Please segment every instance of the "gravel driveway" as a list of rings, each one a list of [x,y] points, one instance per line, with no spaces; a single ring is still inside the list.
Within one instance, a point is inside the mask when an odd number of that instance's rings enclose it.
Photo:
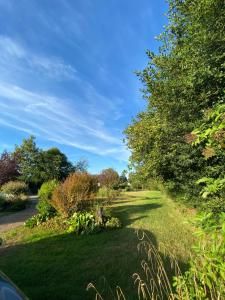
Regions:
[[[30,201],[26,209],[20,211],[15,213],[9,214],[4,216],[0,216],[0,233],[2,233],[11,229],[19,226],[24,224],[25,221],[32,216],[37,213],[36,206],[38,200],[37,196],[31,196],[30,199]]]

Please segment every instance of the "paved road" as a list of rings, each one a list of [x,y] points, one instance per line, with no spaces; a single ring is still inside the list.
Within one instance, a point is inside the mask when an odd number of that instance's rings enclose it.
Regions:
[[[11,229],[19,226],[24,224],[25,221],[32,216],[37,213],[37,211],[35,207],[37,203],[38,199],[37,197],[33,196],[29,198],[31,199],[26,209],[18,212],[3,216],[0,216],[0,233],[2,233]]]

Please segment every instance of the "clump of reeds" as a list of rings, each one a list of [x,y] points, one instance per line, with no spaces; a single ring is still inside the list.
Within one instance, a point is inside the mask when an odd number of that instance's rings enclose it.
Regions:
[[[170,280],[167,274],[165,263],[160,253],[156,248],[150,239],[144,231],[137,231],[138,243],[137,250],[145,254],[146,258],[141,261],[141,265],[143,272],[143,278],[139,273],[134,273],[132,277],[133,277],[134,283],[137,287],[138,295],[138,299],[142,299],[145,300],[149,299],[153,300],[168,299],[179,299],[176,294],[174,294],[172,285]],[[175,276],[181,276],[181,272],[175,257],[169,256],[170,267],[170,271],[172,271]],[[115,295],[111,293],[113,299],[121,300],[125,300],[126,298],[123,292],[119,286],[117,286],[115,291]],[[95,300],[102,300],[104,299],[100,292],[96,288],[91,282],[87,287],[87,290],[93,289],[95,293]]]

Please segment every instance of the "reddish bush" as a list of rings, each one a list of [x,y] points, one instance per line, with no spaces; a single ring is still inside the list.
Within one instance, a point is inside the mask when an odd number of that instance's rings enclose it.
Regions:
[[[16,159],[10,154],[6,151],[5,151],[1,154],[0,159],[0,185],[2,185],[7,182],[11,180],[13,180],[19,175],[17,166]]]
[[[99,176],[99,181],[102,187],[103,186],[104,186],[108,188],[112,188],[114,185],[118,184],[119,180],[119,175],[114,169],[110,168],[103,170],[102,171]]]
[[[95,177],[85,172],[84,173],[80,172],[70,174],[65,181],[58,186],[56,188],[53,193],[51,202],[57,211],[62,214],[68,216],[74,212],[74,211],[81,210],[85,209],[92,202],[94,198],[98,188],[97,181]]]

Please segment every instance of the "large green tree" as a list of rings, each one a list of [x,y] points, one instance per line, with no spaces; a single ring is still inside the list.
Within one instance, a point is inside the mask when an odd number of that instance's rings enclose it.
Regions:
[[[20,179],[28,183],[32,190],[35,191],[39,188],[42,183],[54,179],[59,180],[63,180],[71,173],[77,171],[86,171],[87,167],[87,162],[84,160],[80,160],[74,164],[70,162],[65,154],[61,152],[58,148],[52,148],[45,150],[39,149],[36,145],[35,140],[36,139],[32,136],[27,139],[24,139],[21,145],[16,147],[14,153],[18,166],[19,175]]]
[[[29,184],[29,186],[33,189],[40,186],[44,180],[43,179],[45,175],[45,170],[43,166],[43,159],[41,150],[36,146],[35,140],[34,136],[30,136],[28,139],[24,139],[21,145],[20,146],[16,146],[14,153],[14,158],[15,156],[18,166],[18,170],[20,175],[19,178]]]
[[[43,162],[43,163],[45,167],[45,174],[44,176],[46,181],[49,180],[53,179],[62,180],[66,178],[70,173],[74,171],[74,167],[72,163],[68,161],[68,157],[57,148],[51,148],[47,150],[42,152]]]
[[[205,112],[217,103],[224,101],[224,93],[225,79],[224,75],[225,59],[225,6],[223,0],[170,0],[168,16],[169,24],[164,33],[159,36],[161,46],[157,54],[147,51],[149,62],[146,68],[138,74],[144,86],[143,93],[148,105],[146,111],[139,114],[125,132],[127,136],[127,143],[132,153],[130,160],[132,167],[146,179],[153,178],[164,183],[167,191],[182,195],[190,200],[195,198],[198,194],[198,188],[194,188],[196,180],[209,170],[209,164],[201,154],[201,147],[193,147],[187,141],[190,132],[201,124]]]

